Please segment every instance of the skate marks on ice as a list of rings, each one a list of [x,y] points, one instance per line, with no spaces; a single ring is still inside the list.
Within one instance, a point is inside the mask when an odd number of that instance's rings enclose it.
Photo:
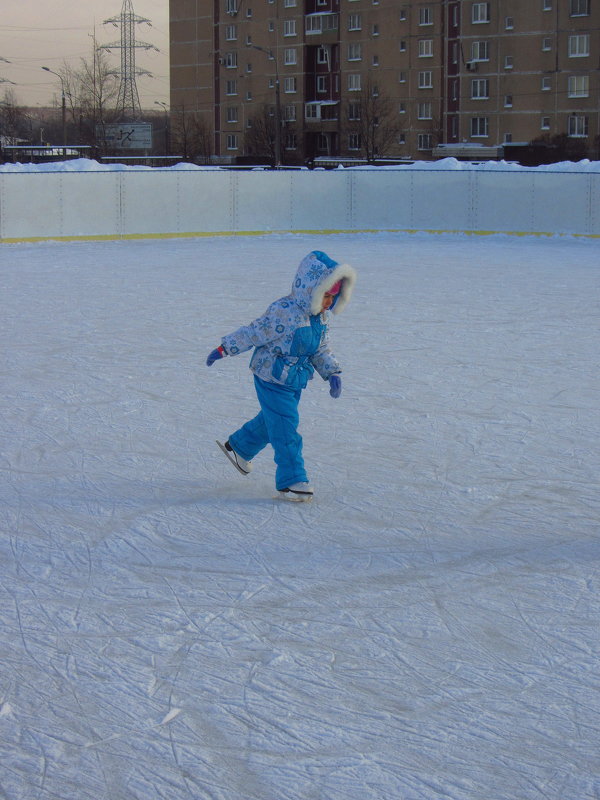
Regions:
[[[236,475],[213,444],[256,411],[247,364],[240,357],[204,370],[201,357],[222,329],[232,329],[252,304],[259,314],[288,277],[287,265],[316,245],[310,236],[8,247],[2,278],[8,306],[0,332],[7,356],[2,365],[0,528],[0,648],[0,786],[10,800],[110,800],[203,797],[219,800],[400,799],[596,800],[600,786],[599,632],[598,452],[596,345],[589,331],[597,320],[598,244],[584,241],[378,235],[331,238],[326,247],[357,265],[361,278],[352,307],[334,323],[331,341],[344,366],[344,395],[334,402],[316,379],[301,400],[306,462],[317,493],[312,505],[273,502],[273,455],[262,452],[248,478]],[[228,274],[198,269],[199,264],[227,264]],[[229,288],[244,285],[244,301]]]

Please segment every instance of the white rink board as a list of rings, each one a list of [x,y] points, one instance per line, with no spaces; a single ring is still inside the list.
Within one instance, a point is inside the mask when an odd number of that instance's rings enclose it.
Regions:
[[[179,217],[177,183],[177,173],[162,173],[133,172],[129,173],[121,173],[122,234],[169,233],[179,231]]]
[[[473,173],[467,171],[447,172],[434,172],[427,171],[420,173],[411,173],[411,229],[446,230],[472,230],[472,221],[470,211],[472,200],[472,189],[470,179]]]
[[[296,171],[162,170],[75,172],[0,173],[0,240],[19,240],[31,238],[197,234],[282,231],[431,230],[600,235],[600,175],[587,173],[481,170],[371,170]]]
[[[409,229],[413,227],[411,208],[411,175],[405,171],[386,171],[381,173],[376,180],[372,180],[373,172],[360,170],[351,174],[352,181],[353,219],[359,222],[358,227],[366,229]]]
[[[119,197],[120,173],[65,173],[61,175],[61,205],[62,209],[61,236],[82,235],[111,236],[116,229],[120,232],[121,219]]]
[[[49,237],[62,235],[61,177],[55,174],[29,173],[27,174],[9,174],[1,176],[0,209],[0,237],[26,238],[32,236]]]
[[[214,172],[178,172],[178,230],[174,233],[215,232],[228,232],[234,230],[233,202],[234,192],[234,175],[230,173]]]
[[[594,207],[591,201],[591,186],[599,183],[588,176],[581,174],[563,174],[542,173],[533,175],[535,203],[533,209],[533,231],[560,230],[570,233],[580,232],[583,224],[587,221],[588,228],[586,232],[593,232],[594,228],[592,221],[591,214]],[[572,227],[565,231],[567,225]]]
[[[290,226],[291,211],[290,186],[290,172],[257,171],[231,172],[234,182],[233,197],[235,198],[234,211],[235,216],[232,222],[232,231],[267,231],[288,230]]]
[[[350,215],[350,205],[349,188],[351,176],[348,171],[313,171],[300,171],[292,173],[291,196],[292,215],[290,221],[290,230],[353,230],[354,222]]]

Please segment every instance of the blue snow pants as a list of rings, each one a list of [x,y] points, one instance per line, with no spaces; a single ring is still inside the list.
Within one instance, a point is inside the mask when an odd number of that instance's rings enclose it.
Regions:
[[[228,438],[234,450],[244,459],[250,460],[268,444],[272,444],[276,466],[276,489],[281,490],[295,483],[307,481],[302,452],[302,438],[297,430],[299,422],[298,406],[302,391],[301,389],[294,390],[282,385],[267,382],[255,376],[254,383],[261,410],[257,416],[246,423]]]

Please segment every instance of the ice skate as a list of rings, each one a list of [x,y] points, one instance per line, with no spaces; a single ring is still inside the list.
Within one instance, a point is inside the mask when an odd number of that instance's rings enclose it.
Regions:
[[[216,442],[220,448],[234,466],[241,474],[246,475],[251,471],[252,467],[251,462],[244,459],[234,450],[228,441],[224,444],[217,440]]]
[[[279,491],[279,496],[283,499],[295,502],[301,502],[312,501],[314,490],[310,483],[306,482],[299,482]]]

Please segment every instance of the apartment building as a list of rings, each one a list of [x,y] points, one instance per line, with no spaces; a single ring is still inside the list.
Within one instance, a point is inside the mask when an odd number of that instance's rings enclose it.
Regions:
[[[210,155],[219,162],[271,155],[280,163],[301,164],[320,156],[334,158],[429,158],[438,144],[526,144],[537,139],[566,142],[577,155],[598,158],[600,103],[600,0],[425,0],[418,2],[383,0],[170,0],[171,76],[171,110],[174,118],[193,119],[208,132]]]

